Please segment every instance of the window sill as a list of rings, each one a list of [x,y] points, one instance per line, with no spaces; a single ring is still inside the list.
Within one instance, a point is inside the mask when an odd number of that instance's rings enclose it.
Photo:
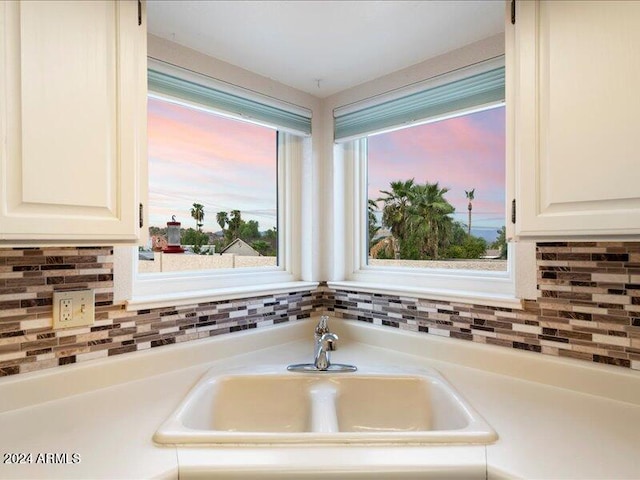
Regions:
[[[414,288],[405,286],[397,287],[392,287],[378,283],[346,281],[331,281],[327,283],[329,288],[344,290],[350,290],[382,294],[394,295],[415,298],[479,305],[493,307],[516,309],[521,310],[524,308],[522,300],[513,296],[496,294],[485,295],[472,292],[466,292],[450,290]]]
[[[254,286],[244,286],[225,288],[219,288],[207,290],[201,290],[189,292],[177,292],[170,294],[159,294],[139,296],[130,299],[125,302],[127,311],[131,311],[143,309],[187,305],[259,296],[263,296],[312,290],[318,287],[318,282],[293,281],[295,282],[272,283]]]

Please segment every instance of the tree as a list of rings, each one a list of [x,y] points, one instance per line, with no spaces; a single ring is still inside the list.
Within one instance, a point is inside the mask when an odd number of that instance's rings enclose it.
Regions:
[[[234,240],[239,237],[240,231],[242,224],[241,212],[238,210],[232,210],[230,217],[228,221],[228,228],[225,236],[228,242],[230,243]]]
[[[444,256],[448,258],[471,259],[476,259],[485,254],[487,245],[486,240],[480,237],[465,235],[464,240],[459,244],[451,245],[446,251]]]
[[[208,235],[198,230],[190,228],[182,231],[181,242],[182,245],[188,245],[192,246],[192,251],[196,254],[204,253],[202,250],[202,246],[208,243],[209,239]]]
[[[413,185],[409,193],[409,198],[411,203],[410,214],[411,229],[420,235],[421,253],[433,259],[438,259],[440,247],[446,245],[450,237],[452,220],[449,215],[456,210],[443,196],[448,192],[448,188],[440,188],[438,182],[432,183],[427,182],[423,185]]]
[[[248,242],[252,241],[252,240],[260,238],[259,225],[258,221],[252,220],[246,222],[242,221],[239,230],[239,237]]]
[[[465,189],[466,198],[468,199],[468,235],[471,236],[471,225],[472,207],[472,203],[474,199],[474,196],[475,188],[467,192]]]
[[[227,212],[222,211],[224,212],[218,212],[216,216],[217,223],[219,224],[224,234],[225,226],[227,225],[228,221],[228,216]]]
[[[264,238],[268,240],[277,240],[277,231],[275,227],[264,232]]]
[[[270,247],[269,243],[263,240],[259,240],[252,242],[251,246],[262,255],[266,254]]]
[[[414,185],[414,178],[406,181],[394,181],[390,183],[391,191],[380,191],[386,196],[377,200],[384,202],[382,220],[383,225],[389,228],[396,241],[394,242],[395,254],[396,259],[401,258],[400,251],[405,245],[408,236],[408,232],[409,204],[410,206],[409,193]]]
[[[200,230],[201,232],[201,228],[203,225],[204,213],[204,206],[201,204],[197,203],[193,203],[192,208],[190,212],[192,217],[196,220],[196,224],[199,232]]]
[[[502,226],[498,231],[497,229],[498,236],[494,242],[492,243],[491,247],[499,250],[501,259],[507,259],[507,253],[508,251],[506,239],[506,227]]]
[[[377,223],[375,212],[378,208],[376,203],[373,199],[368,199],[368,244],[370,249],[373,245],[373,240],[377,234],[380,228]]]
[[[269,243],[270,247],[265,255],[272,256],[276,256],[277,252],[278,236],[276,228],[274,228],[267,230],[263,232],[262,239]]]
[[[450,245],[461,245],[468,236],[468,233],[466,227],[462,222],[454,221],[451,229],[450,240]]]

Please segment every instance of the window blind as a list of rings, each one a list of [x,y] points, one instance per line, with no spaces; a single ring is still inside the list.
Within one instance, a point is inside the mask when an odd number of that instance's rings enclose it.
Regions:
[[[429,88],[414,93],[360,109],[351,109],[344,113],[334,112],[334,141],[345,141],[395,127],[416,123],[462,110],[503,101],[505,97],[505,67],[499,67],[454,81]]]
[[[185,100],[191,102],[244,118],[287,130],[293,133],[307,135],[311,134],[311,112],[306,115],[270,105],[192,81],[150,68],[148,72],[148,91],[170,96],[180,100]]]

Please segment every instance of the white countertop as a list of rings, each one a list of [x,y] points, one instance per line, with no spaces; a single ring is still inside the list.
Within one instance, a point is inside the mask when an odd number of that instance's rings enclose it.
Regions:
[[[489,479],[513,478],[640,479],[640,467],[635,450],[640,443],[640,375],[615,368],[480,345],[417,334],[405,334],[391,329],[335,320],[330,323],[340,336],[339,349],[332,354],[334,362],[437,368],[496,430],[501,438],[486,448]],[[46,371],[0,379],[0,453],[30,453],[34,463],[38,453],[64,453],[80,455],[80,463],[0,465],[0,478],[178,478],[178,455],[183,462],[196,450],[154,446],[151,436],[206,370],[263,364],[286,364],[310,361],[312,321],[299,323],[161,348],[155,350]],[[385,448],[349,447],[334,451],[306,447],[285,451],[267,447],[251,452],[251,448],[225,451],[226,471],[232,471],[234,464],[245,469],[252,465],[262,473],[283,468],[277,462],[300,457],[302,450],[309,454],[307,465],[331,457],[333,471],[349,471],[375,457],[375,469],[392,469],[404,460],[400,450],[393,448],[394,455],[383,455]],[[542,371],[551,385],[536,381]],[[458,447],[428,447],[448,451]],[[573,390],[558,386],[568,382]],[[470,363],[487,369],[470,368]]]

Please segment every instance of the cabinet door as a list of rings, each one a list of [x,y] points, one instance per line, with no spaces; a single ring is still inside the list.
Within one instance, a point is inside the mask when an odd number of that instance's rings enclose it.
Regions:
[[[46,1],[3,2],[0,6],[0,24],[3,28],[0,38],[0,90],[2,94],[0,116],[3,141],[0,153],[0,240],[4,245],[34,241],[64,243],[134,243],[139,235],[139,206],[140,159],[146,160],[146,28],[139,24],[138,2],[134,1]]]
[[[517,213],[516,234],[522,237],[615,236],[640,235],[640,2],[616,1],[554,1],[518,1],[515,27],[516,99],[515,142]]]

